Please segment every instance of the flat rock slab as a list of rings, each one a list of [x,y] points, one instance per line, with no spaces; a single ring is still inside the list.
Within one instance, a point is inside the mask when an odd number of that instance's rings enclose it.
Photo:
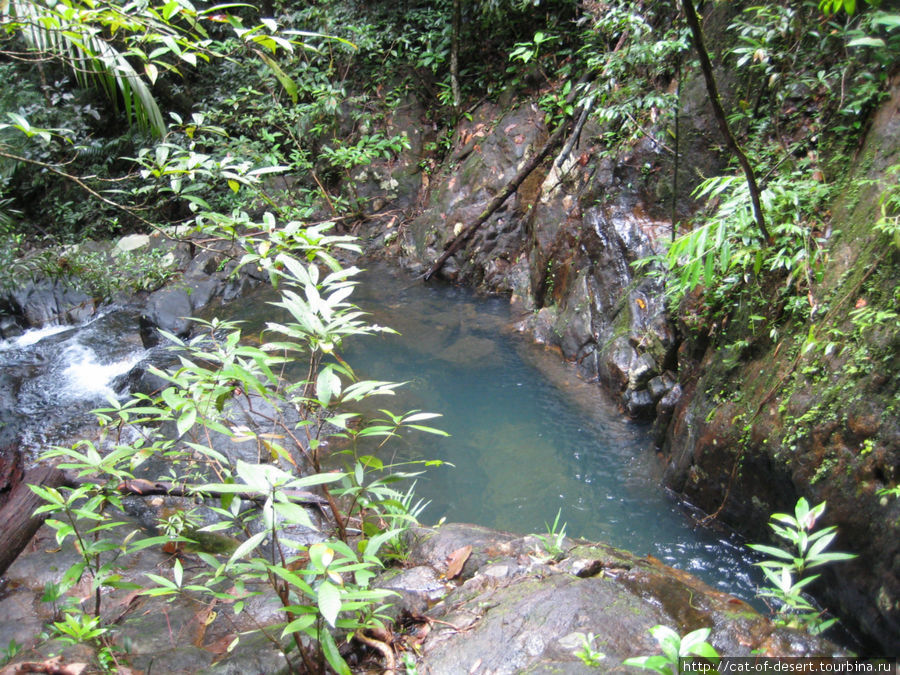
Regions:
[[[445,582],[458,584],[426,613],[430,631],[421,644],[421,666],[432,675],[467,673],[570,673],[591,671],[575,654],[581,644],[581,634],[594,633],[594,648],[606,655],[601,671],[627,671],[621,664],[627,657],[656,654],[661,652],[648,629],[661,623],[683,634],[702,627],[712,628],[710,641],[722,655],[748,656],[753,653],[801,656],[838,654],[840,650],[826,640],[776,626],[744,602],[717,591],[687,573],[669,567],[652,557],[639,557],[605,545],[566,539],[559,550],[549,551],[539,536],[519,536],[467,525],[453,524],[434,529],[419,528],[409,533],[409,565],[430,565]],[[460,552],[467,558],[460,568]]]

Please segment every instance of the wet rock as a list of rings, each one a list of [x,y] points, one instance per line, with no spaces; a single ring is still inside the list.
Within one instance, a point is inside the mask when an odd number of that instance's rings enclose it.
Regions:
[[[538,147],[547,134],[540,111],[529,105],[520,106],[500,116],[500,110],[494,104],[484,104],[476,110],[471,121],[464,122],[459,128],[454,149],[456,160],[448,164],[433,180],[434,187],[427,207],[402,233],[400,244],[405,257],[429,265],[460,230],[476,219],[493,197],[515,176],[527,153]],[[525,185],[473,235],[464,251],[450,258],[439,273],[444,278],[478,284],[489,278],[490,290],[508,292],[513,291],[513,282],[507,274],[523,250],[523,216],[539,192],[540,182],[536,175]]]
[[[375,583],[376,587],[387,589],[398,593],[399,597],[390,599],[392,605],[391,612],[393,616],[398,616],[404,612],[411,614],[423,614],[431,606],[446,594],[448,590],[447,584],[440,579],[438,573],[433,567],[425,565],[419,565],[397,571],[390,571],[384,575]]]
[[[559,341],[559,337],[556,331],[557,316],[554,307],[545,307],[534,313],[529,315],[517,324],[517,329],[522,332],[529,332],[536,343],[548,346],[558,346]]]
[[[653,625],[664,624],[683,634],[704,626],[712,629],[710,641],[722,654],[749,656],[754,653],[788,655],[829,655],[841,652],[829,642],[775,626],[744,603],[712,589],[687,573],[669,568],[653,558],[641,558],[605,545],[566,539],[563,553],[555,558],[548,556],[534,536],[523,537],[455,523],[433,530],[418,528],[410,540],[410,557],[420,564],[429,564],[445,571],[449,555],[464,545],[473,546],[458,586],[428,612],[430,618],[437,619],[422,646],[421,666],[429,673],[454,675],[478,669],[494,673],[547,672],[584,672],[585,667],[574,653],[581,645],[578,633],[598,635],[595,646],[606,655],[603,670],[615,670],[626,657],[658,653],[658,646],[648,631]]]
[[[647,388],[654,402],[657,403],[678,383],[673,373],[667,371],[661,375],[650,379],[647,383]]]
[[[862,362],[853,356],[819,358],[811,352],[796,358],[785,346],[802,344],[811,330],[819,334],[848,334],[856,328],[849,316],[854,302],[865,303],[873,311],[895,310],[898,279],[897,257],[884,259],[881,280],[867,282],[859,293],[849,281],[871,274],[874,253],[888,244],[871,230],[871,217],[880,208],[881,188],[842,195],[830,208],[842,232],[831,240],[816,297],[849,297],[826,314],[794,325],[772,342],[760,340],[746,311],[735,308],[726,340],[711,333],[712,326],[699,325],[698,297],[688,297],[685,303],[695,336],[678,348],[679,369],[688,374],[683,398],[677,403],[663,450],[667,457],[665,484],[695,504],[760,542],[770,535],[765,525],[772,512],[792,512],[798,497],[828,505],[821,525],[838,527],[833,549],[858,554],[858,559],[823,567],[823,581],[811,589],[818,601],[864,638],[864,647],[875,653],[897,653],[900,648],[900,499],[877,494],[880,488],[896,487],[900,455],[900,424],[895,410],[900,391],[896,375],[899,333],[896,324],[872,331],[856,348],[866,354]],[[877,183],[900,150],[900,87],[893,83],[888,99],[875,115],[859,156],[876,159],[848,167],[848,177],[861,185]],[[752,350],[725,364],[723,345],[745,340]]]
[[[662,415],[671,416],[682,395],[682,389],[680,385],[676,383],[659,401],[657,404],[657,414]]]
[[[140,334],[143,345],[148,348],[155,346],[161,342],[161,336],[159,331],[165,331],[181,338],[187,338],[190,334],[193,323],[190,319],[194,311],[187,288],[182,287],[166,287],[151,294],[141,315],[139,321]]]
[[[94,299],[85,293],[75,289],[70,282],[64,279],[42,279],[28,284],[12,292],[5,298],[0,298],[0,309],[5,310],[7,314],[17,318],[15,322],[27,328],[37,328],[58,324],[76,324],[87,320],[94,312],[96,308]]]
[[[654,358],[646,352],[638,355],[629,368],[628,377],[628,387],[632,390],[638,390],[644,388],[651,379],[655,376],[658,371],[658,365]]]
[[[5,315],[0,317],[0,339],[8,339],[21,335],[24,331],[19,319],[12,316]]]
[[[637,390],[627,389],[623,396],[626,411],[630,417],[637,418],[652,418],[655,411],[654,403],[650,392],[645,389]]]
[[[116,253],[132,251],[136,250],[140,248],[149,247],[151,239],[149,235],[143,234],[132,234],[120,238],[111,252]]]
[[[638,356],[627,337],[619,337],[614,339],[610,346],[604,349],[604,355],[601,360],[600,373],[601,380],[614,391],[623,392],[628,385],[632,363],[638,361]]]
[[[462,569],[459,578],[464,580],[471,577],[479,567],[487,563],[490,559],[509,554],[512,550],[508,543],[516,539],[516,535],[499,532],[480,526],[465,524],[450,523],[436,529],[422,528],[412,528],[403,535],[410,550],[408,558],[410,564],[430,566],[440,572],[446,571],[448,558],[455,551],[468,546],[472,546],[472,551]]]

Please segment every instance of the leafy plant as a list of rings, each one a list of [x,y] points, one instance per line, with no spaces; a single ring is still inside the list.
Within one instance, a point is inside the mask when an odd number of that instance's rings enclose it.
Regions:
[[[704,628],[693,631],[682,637],[672,629],[661,625],[657,625],[649,630],[662,649],[663,655],[631,657],[624,660],[623,665],[635,667],[654,671],[663,675],[678,675],[682,672],[681,665],[681,660],[686,658],[697,657],[709,660],[715,665],[718,661],[719,655],[712,645],[707,642],[711,629]]]
[[[268,273],[281,294],[275,304],[286,318],[269,322],[260,346],[243,344],[241,331],[234,323],[215,321],[201,323],[207,330],[187,341],[170,336],[181,366],[173,372],[154,371],[170,384],[157,396],[138,395],[97,412],[104,427],[118,438],[127,426],[137,434],[133,442],[115,442],[100,449],[88,441],[46,452],[46,458],[63,458],[60,466],[78,472],[87,481],[73,489],[34,488],[48,503],[39,509],[55,516],[47,521],[60,541],[74,536],[84,559],[65,574],[70,584],[89,572],[96,593],[95,615],[99,615],[100,585],[122,585],[115,571],[122,555],[172,542],[188,545],[205,567],[198,570],[175,559],[170,574],[148,574],[142,593],[155,597],[175,597],[187,592],[234,600],[234,612],[244,611],[246,594],[259,594],[260,584],[268,586],[282,604],[283,623],[267,629],[273,639],[291,638],[305,668],[314,673],[327,665],[338,673],[349,672],[333,632],[349,637],[385,623],[384,603],[392,592],[370,587],[388,549],[396,550],[401,532],[413,522],[417,508],[410,491],[403,493],[391,486],[415,476],[402,465],[389,465],[377,457],[378,450],[403,428],[443,434],[423,424],[437,415],[416,411],[398,415],[382,409],[381,417],[365,420],[352,407],[373,396],[390,395],[398,384],[360,380],[340,355],[344,339],[386,330],[366,323],[358,309],[348,301],[356,268],[344,268],[331,253],[333,247],[356,248],[351,238],[326,234],[330,225],[308,226],[294,222],[278,228],[269,214],[245,236],[236,221],[224,220],[227,236],[236,236],[245,245],[244,265],[254,264]],[[108,506],[121,510],[119,485],[141,484],[134,474],[156,465],[169,473],[158,478],[172,489],[203,501],[215,518],[203,526],[188,510],[162,516],[158,537],[135,531],[118,540],[102,535],[124,524],[107,513]],[[238,456],[222,454],[211,442],[215,434],[256,449]],[[300,503],[316,489],[329,518],[317,523]],[[206,536],[224,531],[236,544],[224,551],[205,546]],[[61,630],[85,629],[86,640],[102,625],[63,618]],[[329,470],[323,463],[332,444],[346,463],[343,471]],[[297,539],[297,534],[320,531],[309,544]]]
[[[12,639],[4,649],[0,653],[0,665],[4,665],[13,659],[20,652],[24,645],[19,644],[15,639]]]
[[[664,91],[655,84],[674,78],[677,64],[689,47],[685,26],[671,21],[672,9],[664,4],[655,9],[649,9],[636,2],[625,2],[598,6],[589,17],[588,29],[581,34],[582,44],[578,52],[586,67],[598,75],[595,88],[596,106],[593,115],[602,125],[601,140],[609,153],[615,153],[620,143],[632,143],[648,135],[658,144],[665,144],[666,140],[661,130],[667,117],[676,109],[674,93]]]
[[[594,644],[596,637],[593,633],[583,634],[579,633],[578,636],[581,641],[581,645],[574,653],[586,666],[595,668],[600,666],[606,657],[603,653],[595,649]]]
[[[526,64],[533,59],[535,59],[539,56],[542,46],[558,40],[557,36],[545,34],[543,31],[537,31],[530,42],[517,43],[509,56],[509,60],[519,60]]]
[[[544,551],[553,558],[561,557],[565,552],[566,523],[560,525],[559,521],[561,514],[561,508],[557,513],[552,525],[545,522],[547,533],[542,535],[535,535],[540,542]]]
[[[96,483],[86,483],[75,488],[54,488],[30,484],[30,489],[48,503],[36,509],[35,514],[47,513],[54,517],[47,518],[46,524],[56,532],[56,540],[60,545],[72,536],[75,540],[82,560],[68,569],[62,580],[62,587],[66,589],[78,583],[86,573],[90,576],[94,600],[93,615],[99,617],[101,606],[101,590],[102,586],[121,587],[118,572],[118,557],[124,550],[124,546],[115,538],[104,535],[124,524],[105,513],[106,506],[110,504],[121,511],[122,505],[118,495],[102,491]],[[85,441],[62,453],[81,458],[89,466],[98,467],[103,464],[103,460],[91,442]],[[79,453],[79,445],[86,448],[84,453]],[[51,451],[50,455],[55,456],[59,451]]]
[[[825,511],[825,501],[812,508],[802,496],[797,503],[793,514],[776,513],[771,516],[770,526],[776,535],[790,544],[790,548],[781,548],[760,544],[753,544],[749,547],[771,558],[759,563],[770,585],[760,592],[760,596],[772,598],[778,602],[778,621],[784,625],[805,628],[814,634],[821,633],[835,623],[836,619],[823,620],[822,615],[804,595],[804,589],[821,576],[806,574],[809,569],[831,563],[856,558],[854,554],[826,551],[837,535],[837,526],[831,526],[815,531],[815,524]]]

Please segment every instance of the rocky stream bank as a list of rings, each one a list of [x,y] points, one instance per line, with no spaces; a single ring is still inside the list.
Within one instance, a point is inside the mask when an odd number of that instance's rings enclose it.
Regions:
[[[893,326],[867,331],[849,315],[854,308],[896,310],[899,250],[876,229],[885,172],[897,162],[900,116],[900,89],[896,85],[876,116],[847,179],[869,186],[846,193],[834,205],[823,281],[809,297],[814,306],[810,320],[778,327],[778,339],[769,339],[745,308],[726,324],[689,325],[696,309],[686,304],[680,317],[666,313],[663,279],[651,265],[638,269],[633,263],[656,253],[672,231],[672,213],[684,218],[699,206],[687,196],[699,179],[722,166],[723,158],[715,149],[712,118],[697,82],[687,84],[680,117],[685,139],[677,199],[672,207],[670,153],[646,139],[624,154],[612,157],[593,144],[589,124],[580,143],[546,169],[538,169],[438,272],[444,279],[510,295],[522,331],[559,353],[589,379],[598,381],[616,395],[628,416],[652,420],[666,462],[665,483],[678,495],[750,537],[765,537],[769,514],[791,510],[798,497],[828,502],[826,523],[840,528],[838,548],[858,553],[858,560],[828,571],[816,592],[874,652],[898,653],[900,641],[900,500],[878,492],[897,485],[900,442],[896,411],[898,397],[898,330]],[[472,222],[548,136],[539,111],[529,102],[504,108],[485,103],[457,128],[447,160],[420,183],[419,206],[405,223],[387,229],[375,213],[375,246],[421,275],[468,223]],[[857,356],[816,357],[831,335],[852,344]],[[418,165],[414,156],[390,170],[407,183]],[[784,307],[773,301],[765,313],[766,326],[778,326]],[[412,103],[396,120],[400,131],[419,114]]]
[[[597,543],[568,539],[552,554],[537,537],[498,532],[471,525],[448,524],[438,528],[415,528],[406,533],[408,551],[402,565],[388,568],[373,585],[393,591],[391,613],[397,621],[379,638],[399,654],[408,654],[420,673],[455,675],[459,673],[537,673],[630,672],[620,664],[627,657],[657,653],[658,648],[647,629],[664,623],[682,633],[704,627],[713,629],[709,640],[721,654],[740,656],[755,654],[793,656],[840,655],[841,649],[819,638],[777,627],[746,604],[652,558],[643,558]],[[229,601],[202,600],[186,591],[173,601],[120,590],[103,596],[103,617],[114,628],[117,641],[127,647],[120,672],[215,673],[289,673],[281,648],[279,620],[280,602],[271,591],[247,599],[242,613],[234,615]],[[57,656],[70,667],[93,660],[89,647],[35,639],[53,615],[53,605],[40,601],[47,583],[55,583],[63,569],[81,557],[69,542],[58,551],[51,531],[43,529],[7,573],[0,605],[0,644],[14,640],[26,646],[15,662],[44,663]],[[169,576],[176,557],[157,549],[147,549],[129,559],[123,578],[139,582],[146,572]],[[361,672],[379,672],[388,665],[376,651],[354,640],[341,646],[348,662]],[[588,668],[575,654],[588,632],[595,635],[594,647],[605,655],[600,669]],[[187,574],[193,569],[190,553],[182,559]],[[9,667],[1,673],[25,672]]]
[[[880,488],[896,486],[900,432],[897,426],[897,334],[888,330],[863,336],[883,360],[863,377],[847,372],[847,358],[806,363],[800,347],[811,326],[795,326],[777,342],[717,325],[698,335],[665,311],[663,279],[635,269],[633,263],[656,252],[672,226],[663,176],[671,160],[648,140],[620,158],[598,153],[586,128],[581,144],[548,171],[537,170],[440,273],[447,280],[509,295],[519,317],[517,326],[614,392],[627,415],[653,420],[666,465],[666,483],[680,496],[748,535],[760,537],[770,512],[789,510],[799,496],[829,503],[827,523],[840,527],[839,548],[860,554],[858,560],[829,573],[817,594],[855,630],[869,650],[892,654],[900,650],[900,501],[877,494]],[[594,632],[611,671],[626,657],[656,651],[647,629],[660,622],[684,631],[702,626],[713,627],[712,643],[723,653],[831,654],[833,645],[778,628],[741,602],[715,592],[683,573],[599,544],[568,541],[562,554],[548,556],[535,538],[448,524],[435,531],[417,531],[403,567],[387,573],[381,583],[401,593],[401,621],[393,628],[398,647],[419,650],[425,672],[574,672],[585,669],[573,653],[578,632]],[[487,102],[457,129],[449,158],[425,180],[420,170],[426,133],[416,124],[421,113],[413,103],[396,111],[394,124],[411,138],[412,150],[397,163],[370,166],[360,178],[359,196],[372,201],[371,227],[359,229],[372,246],[418,273],[425,271],[452,238],[477,215],[547,135],[541,114],[529,103],[504,108]],[[122,595],[106,603],[124,634],[132,634],[133,667],[148,670],[159,659],[167,671],[274,672],[285,667],[279,649],[258,634],[245,636],[234,654],[224,648],[250,627],[217,608]],[[875,188],[834,205],[841,232],[830,241],[831,257],[819,295],[838,301],[813,325],[816,331],[849,330],[848,308],[860,302],[890,302],[897,278],[896,255],[872,229],[879,194]],[[187,243],[173,250],[182,273],[179,282],[121,303],[140,327],[138,343],[152,349],[159,328],[178,335],[190,334],[189,317],[216,300],[233,298],[260,280],[248,275],[230,280],[226,251],[196,251]],[[45,553],[52,541],[45,530],[9,571],[2,601],[7,617],[0,640],[33,641],[47,610],[36,600],[44,583],[65,569],[64,555]],[[4,299],[3,338],[13,337],[28,327],[87,320],[97,308],[90,296],[41,281]],[[900,94],[897,88],[870,131],[855,170],[875,178],[897,159]],[[682,112],[695,138],[702,139],[711,126],[701,103],[687,103]],[[172,565],[169,554],[147,551],[134,564],[134,575]],[[699,141],[688,152],[689,162],[712,170],[722,159]],[[132,389],[155,389],[140,367],[125,378]],[[13,409],[20,384],[3,385],[4,410]],[[447,562],[465,550],[465,566],[450,575]],[[261,595],[258,615],[274,620],[273,605]],[[405,209],[408,219],[379,214],[386,205]],[[29,658],[43,658],[59,644],[36,646]],[[371,663],[372,654],[354,645],[362,668]],[[0,427],[7,448],[15,441],[16,429]],[[690,200],[681,198],[678,212],[690,212]],[[24,363],[18,383],[29,377]]]

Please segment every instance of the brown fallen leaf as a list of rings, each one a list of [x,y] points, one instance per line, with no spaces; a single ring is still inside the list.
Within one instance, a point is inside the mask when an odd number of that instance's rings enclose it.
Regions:
[[[195,647],[202,647],[204,642],[205,635],[207,627],[215,620],[217,614],[214,609],[218,600],[214,599],[209,605],[202,607],[195,615],[193,619],[197,621],[198,626],[194,636],[193,643]]]
[[[445,579],[451,579],[459,575],[462,570],[472,551],[472,545],[467,545],[452,552],[447,559],[448,566],[445,575]]]

